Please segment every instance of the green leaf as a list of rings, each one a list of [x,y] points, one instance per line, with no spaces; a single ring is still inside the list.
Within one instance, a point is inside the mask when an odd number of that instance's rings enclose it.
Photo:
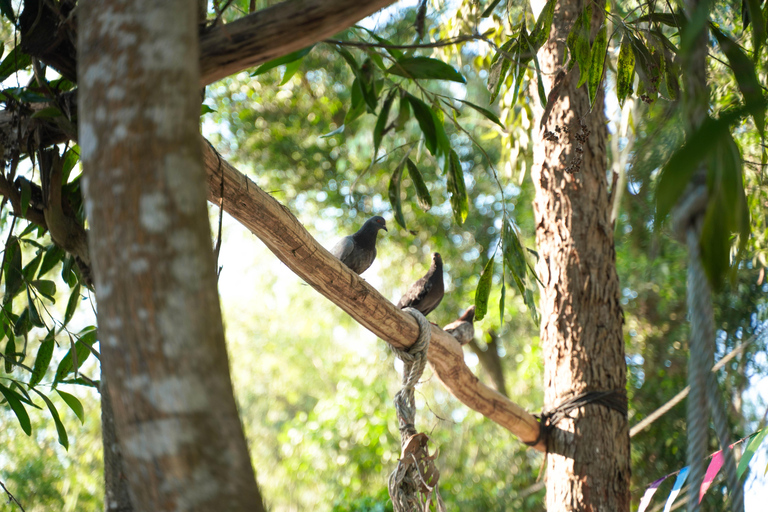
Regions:
[[[589,75],[590,57],[590,30],[592,15],[592,3],[589,1],[575,21],[573,26],[567,37],[566,44],[569,49],[573,59],[579,64],[580,74],[580,78],[577,87],[581,87],[587,80]],[[568,67],[572,67],[573,61]]]
[[[416,190],[417,202],[422,209],[426,211],[432,207],[432,200],[426,184],[417,166],[407,157],[406,162],[409,174]]]
[[[30,262],[26,264],[22,270],[22,275],[23,279],[27,282],[33,280],[41,262],[43,254],[43,251],[40,250]],[[30,243],[30,240],[24,240],[25,242]]]
[[[390,180],[388,191],[390,202],[395,212],[395,220],[406,230],[406,225],[403,213],[400,192],[400,187],[402,172],[406,161],[401,161],[393,173]]]
[[[291,53],[267,62],[258,67],[250,76],[257,76],[277,67],[281,65],[288,64],[300,60],[308,54],[313,49],[314,45],[308,47]]]
[[[16,355],[16,347],[15,338],[12,334],[8,336],[8,342],[7,342],[4,355],[5,355],[4,364],[5,368],[5,372],[10,374],[13,370],[14,364],[17,360]]]
[[[501,289],[499,305],[500,321],[500,325],[504,325],[505,298],[506,294],[506,287],[505,283],[504,272],[503,271],[501,282]]]
[[[50,331],[49,334],[41,344],[38,350],[30,380],[28,384],[29,387],[33,387],[40,383],[46,372],[51,361],[55,343],[54,339],[51,335],[53,331]]]
[[[755,64],[744,54],[736,43],[714,26],[711,29],[728,60],[740,90],[744,97],[746,105],[750,112],[761,135],[764,136],[765,126],[765,105],[762,94],[760,83],[757,76]]]
[[[16,19],[11,0],[0,0],[0,12],[11,22],[15,23]]]
[[[76,145],[67,150],[63,157],[62,172],[62,186],[68,183],[71,172],[80,159],[80,147]]]
[[[60,396],[81,421],[81,424],[84,423],[84,409],[81,403],[78,398],[73,395],[63,391],[59,389],[55,389]]]
[[[760,8],[761,0],[744,0],[749,14],[749,18],[752,22],[752,33],[753,47],[755,62],[759,62],[759,57],[762,45],[765,43],[767,35],[767,30],[766,21]],[[747,28],[745,24],[745,29]]]
[[[7,304],[19,291],[23,282],[22,265],[22,256],[20,246],[17,237],[11,237],[6,246],[6,259],[4,271],[5,285],[5,293],[3,302]]]
[[[201,103],[200,116],[210,113],[217,112],[217,110],[204,103],[202,105]]]
[[[367,64],[371,61],[366,61],[361,68],[355,59],[349,51],[342,47],[337,46],[336,51],[343,57],[350,67],[358,82],[362,96],[371,112],[375,111],[377,103],[377,99],[374,85],[372,81],[372,67]]]
[[[90,354],[89,346],[95,344],[97,331],[93,330],[81,336],[79,340],[74,344],[78,367],[81,368],[83,364],[88,358]],[[72,354],[72,350],[70,349],[60,363],[57,369],[54,379],[54,383],[60,382],[65,377],[75,370]]]
[[[655,12],[638,17],[628,23],[630,24],[634,24],[650,22],[659,23],[672,27],[680,29],[684,28],[687,21],[685,15],[679,12],[677,13],[670,13]]]
[[[549,0],[541,11],[533,29],[530,34],[529,39],[534,49],[534,55],[548,40],[553,22],[554,10],[557,0]]]
[[[730,241],[730,236],[725,216],[718,210],[728,206],[723,204],[722,195],[718,193],[709,203],[702,228],[700,241],[701,257],[702,265],[715,292],[721,288],[723,279],[729,267]]]
[[[465,78],[454,68],[448,64],[439,60],[426,57],[404,57],[397,60],[395,64],[390,67],[386,72],[399,76],[416,79],[435,79],[452,81],[462,83],[466,83]]]
[[[588,90],[591,109],[593,105],[603,77],[604,63],[606,58],[608,41],[607,36],[607,25],[604,23],[598,32],[593,44],[591,52],[591,61],[589,69]]]
[[[503,253],[506,266],[510,271],[521,295],[524,295],[525,289],[526,271],[527,267],[524,250],[520,242],[516,231],[510,220],[507,217],[504,222],[503,241]]]
[[[729,135],[729,127],[744,114],[744,109],[737,109],[722,114],[719,119],[706,118],[702,124],[670,158],[662,169],[656,191],[656,208],[655,223],[658,228],[674,206],[696,170],[700,167],[703,160],[708,157],[711,150],[718,145],[718,141]]]
[[[15,72],[31,65],[31,57],[20,50],[19,46],[17,46],[5,57],[0,65],[0,82],[4,81]]]
[[[67,433],[56,409],[54,405],[50,399],[42,393],[33,387],[32,390],[39,395],[45,402],[54,420],[57,430],[59,443],[68,450],[69,445]]]
[[[33,287],[37,289],[39,293],[52,302],[55,303],[56,286],[54,282],[49,280],[35,280],[30,283]]]
[[[18,317],[15,322],[13,330],[13,334],[17,336],[21,336],[25,335],[29,332],[30,328],[29,317],[29,310],[27,306]]]
[[[527,43],[532,55],[532,59],[535,67],[537,80],[537,90],[540,102],[542,108],[546,108],[547,98],[543,83],[542,75],[536,51],[533,46],[529,38],[525,36],[524,29],[521,33],[521,36],[525,37]]]
[[[31,435],[31,424],[29,416],[25,408],[22,403],[22,398],[19,394],[0,383],[0,394],[2,394],[8,402],[9,405],[14,412],[23,431],[29,436]]]
[[[436,134],[437,146],[436,151],[438,153],[434,156],[441,155],[447,156],[451,148],[450,145],[450,141],[445,130],[444,121],[444,115],[443,111],[436,107],[430,110],[432,115]]]
[[[433,155],[436,155],[437,145],[437,134],[433,116],[430,108],[421,100],[407,92],[407,98],[420,127],[424,135],[427,148]]]
[[[631,44],[631,48],[635,57],[635,70],[638,76],[641,80],[647,94],[654,100],[658,93],[658,84],[661,77],[660,59],[655,59],[642,40],[628,33]]]
[[[488,119],[503,128],[505,128],[496,114],[489,110],[479,106],[471,102],[464,100],[458,99],[458,101],[469,106],[475,110],[480,113]]]
[[[765,427],[756,434],[750,441],[739,462],[737,473],[738,478],[740,479],[748,467],[750,462],[758,448],[759,448],[768,433],[768,427]]]
[[[65,255],[62,266],[61,275],[62,279],[70,286],[74,286],[77,282],[77,278],[75,273],[72,267],[75,263],[74,258],[70,255]]]
[[[31,294],[29,286],[27,288],[28,305],[29,313],[29,319],[32,325],[36,327],[46,327],[42,320],[38,312]]]
[[[64,325],[67,325],[71,320],[78,306],[81,301],[80,290],[80,284],[78,283],[72,290],[67,305],[65,313],[64,321]]]
[[[398,115],[396,123],[397,129],[399,130],[403,128],[410,117],[410,110],[409,103],[404,95],[400,98]]]
[[[520,45],[518,44],[517,39],[513,38],[506,42],[495,55],[491,62],[488,79],[488,89],[491,93],[490,102],[491,104],[499,94],[501,86],[504,82],[510,67],[512,63],[504,53],[509,55],[516,60],[519,60]]]
[[[284,75],[279,85],[282,86],[288,83],[291,78],[296,74],[301,65],[301,60],[297,60],[286,64]]]
[[[54,118],[59,117],[63,115],[61,111],[58,107],[53,106],[49,106],[35,112],[29,117],[34,119],[41,118],[47,119],[50,118]]]
[[[475,318],[478,320],[482,320],[485,316],[487,312],[489,299],[492,283],[494,264],[495,252],[486,264],[479,280],[475,295]]]
[[[377,122],[374,128],[373,135],[374,150],[372,160],[375,161],[384,133],[392,104],[395,97],[396,90],[392,89],[387,96],[381,108]]]
[[[351,105],[345,117],[344,125],[347,125],[356,119],[365,112],[366,107],[363,95],[362,88],[358,79],[355,79],[352,84],[351,97]]]
[[[47,248],[38,273],[38,278],[42,277],[55,267],[64,257],[66,255],[65,251],[54,244],[50,244]]]
[[[447,159],[448,174],[448,178],[447,182],[448,190],[451,195],[450,200],[454,214],[454,218],[458,225],[462,225],[468,216],[468,198],[461,163],[458,156],[452,148]]]
[[[497,5],[499,4],[500,0],[492,0],[491,2],[481,15],[481,18],[485,18],[490,16]]]

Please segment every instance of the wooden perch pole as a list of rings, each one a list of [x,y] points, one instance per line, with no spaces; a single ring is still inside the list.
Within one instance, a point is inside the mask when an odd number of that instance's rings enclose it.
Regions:
[[[289,210],[223,159],[208,142],[204,140],[203,147],[208,184],[208,200],[215,205],[222,204],[221,193],[223,180],[223,209],[254,234],[287,266],[307,283],[365,327],[391,345],[402,349],[412,345],[418,337],[418,325],[414,319],[400,310],[365,281],[334,257],[313,238]],[[539,422],[528,412],[496,391],[481,383],[465,364],[463,351],[456,340],[437,326],[432,325],[432,336],[428,354],[428,359],[437,376],[449,391],[464,404],[505,428],[525,442],[534,442],[539,434]],[[539,442],[534,448],[540,451],[545,451],[545,443]]]

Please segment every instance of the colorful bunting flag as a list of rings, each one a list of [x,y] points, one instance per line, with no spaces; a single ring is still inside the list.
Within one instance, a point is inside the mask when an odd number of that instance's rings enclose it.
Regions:
[[[739,462],[737,473],[738,477],[741,478],[748,466],[757,449],[762,443],[768,433],[768,428],[764,428],[755,435],[749,437],[752,437]]]
[[[645,492],[641,499],[639,507],[637,512],[644,512],[650,503],[651,498],[655,493],[660,485],[669,475],[667,475],[653,482]]]
[[[670,512],[673,503],[679,494],[688,475],[689,467],[686,466],[680,470],[675,481],[673,488],[669,496],[665,505],[664,512]]]
[[[733,443],[729,448],[731,449],[736,445],[745,441],[750,440],[743,454],[738,467],[737,472],[739,479],[743,475],[755,453],[768,435],[768,427],[767,427]],[[699,491],[699,502],[701,502],[704,495],[711,485],[724,463],[723,451],[721,450],[710,455],[711,460],[709,464]],[[665,505],[664,512],[670,512],[673,504],[680,493],[688,475],[689,468],[685,467],[679,470],[672,490]],[[664,481],[676,473],[671,473],[653,482],[646,490],[641,499],[638,512],[644,512],[648,507],[653,496]],[[768,465],[765,471],[768,475]]]
[[[712,455],[712,457],[705,474],[704,478],[700,487],[699,498],[699,504],[702,500],[703,496],[711,485],[717,474],[723,465],[724,461],[723,451],[721,450]]]

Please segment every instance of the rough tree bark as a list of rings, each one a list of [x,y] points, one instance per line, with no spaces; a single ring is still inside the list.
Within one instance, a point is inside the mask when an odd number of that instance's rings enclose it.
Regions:
[[[535,147],[532,175],[536,191],[534,203],[537,242],[540,257],[537,269],[543,284],[541,296],[541,339],[545,361],[545,410],[551,410],[572,396],[589,391],[626,391],[626,370],[622,330],[623,320],[615,262],[613,229],[606,173],[606,125],[602,105],[604,96],[599,92],[594,109],[590,112],[586,86],[576,89],[580,71],[576,65],[565,77],[562,88],[544,128],[554,132],[557,125],[568,127],[571,135],[561,135],[559,142],[544,141],[542,129]],[[629,510],[630,455],[627,416],[595,402],[572,412],[551,431],[548,441],[547,511],[589,511],[622,512]],[[550,40],[538,54],[548,91],[562,65],[566,36],[585,4],[583,0],[558,1]],[[581,169],[569,175],[564,169],[579,158],[573,137],[580,129],[581,118],[590,132],[584,145]],[[593,35],[603,18],[602,9],[594,8]]]
[[[184,510],[263,510],[232,391],[219,303],[206,207],[205,179],[198,134],[199,96],[199,54],[196,5],[184,0],[111,0],[107,1],[83,0],[79,3],[78,75],[81,88],[79,136],[84,174],[85,203],[91,228],[91,252],[99,304],[98,317],[104,369],[108,376],[116,429],[134,507],[141,511]]]

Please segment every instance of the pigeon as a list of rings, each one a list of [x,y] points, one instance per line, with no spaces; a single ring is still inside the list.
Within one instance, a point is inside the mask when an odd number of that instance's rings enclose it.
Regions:
[[[398,304],[399,308],[411,307],[416,309],[421,312],[425,316],[436,308],[443,298],[444,292],[442,261],[440,253],[433,253],[433,259],[429,271],[415,283],[411,287],[401,298]]]
[[[385,219],[380,216],[374,216],[366,221],[360,229],[352,235],[343,238],[331,249],[331,253],[356,273],[360,274],[369,268],[373,262],[377,254],[375,246],[379,229],[387,230]]]
[[[445,332],[455,337],[458,342],[462,345],[469,343],[474,337],[474,330],[475,306],[472,305],[456,320],[443,328]]]

